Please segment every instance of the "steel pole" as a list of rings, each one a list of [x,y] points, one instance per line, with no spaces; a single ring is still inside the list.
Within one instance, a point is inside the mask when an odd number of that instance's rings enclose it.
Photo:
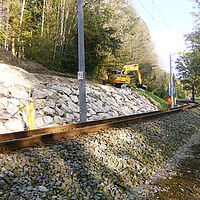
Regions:
[[[173,81],[172,66],[172,62],[171,53],[170,56],[170,89],[171,103],[172,108],[174,108],[174,98],[173,85]]]
[[[87,115],[86,102],[86,98],[85,79],[85,62],[84,43],[84,31],[83,12],[83,2],[82,0],[78,0],[78,60],[79,58],[78,63],[79,70],[78,72],[79,90],[80,111],[80,122],[86,122],[87,120]]]

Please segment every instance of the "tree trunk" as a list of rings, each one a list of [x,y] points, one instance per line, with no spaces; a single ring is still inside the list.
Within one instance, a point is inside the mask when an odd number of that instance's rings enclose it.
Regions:
[[[195,88],[193,84],[192,86],[192,102],[196,101],[195,100]]]
[[[23,19],[24,8],[25,6],[26,0],[23,0],[22,4],[21,15],[20,14],[19,28],[18,40],[17,41],[18,43],[17,56],[19,59],[21,56],[21,46],[20,42],[21,44],[20,39],[21,27]]]
[[[15,43],[14,45],[15,40],[13,36],[12,38],[11,45],[11,51],[13,56],[15,56]]]
[[[64,21],[65,9],[65,0],[61,0],[61,17],[60,22],[61,20],[60,26],[61,24],[60,31],[60,35],[62,38],[63,32]]]
[[[56,35],[54,47],[53,58],[53,64],[55,62],[56,52],[57,45],[58,39],[58,27],[59,23],[57,22],[59,22],[60,8],[60,0],[59,0],[57,10],[57,17],[56,21],[57,19],[56,26]]]
[[[41,39],[43,36],[44,22],[45,6],[46,0],[43,0],[43,7],[42,18],[41,31]]]
[[[8,1],[5,5],[6,7],[6,14],[5,29],[5,36],[4,45],[4,49],[8,50],[8,41],[7,43],[8,38],[8,34],[9,20],[8,22],[9,16],[9,8],[10,6]]]
[[[26,0],[23,0],[21,13],[20,18],[20,22],[19,23],[21,29],[21,26],[23,19],[24,8]]]
[[[64,26],[62,38],[61,49],[62,54],[64,50],[64,45],[66,30],[66,26],[69,13],[69,8],[67,8],[65,15]]]

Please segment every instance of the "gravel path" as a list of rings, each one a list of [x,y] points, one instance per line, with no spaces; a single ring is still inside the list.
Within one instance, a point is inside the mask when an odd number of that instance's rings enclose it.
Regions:
[[[29,148],[17,151],[9,155],[0,154],[0,199],[8,199],[12,200],[17,199],[34,199],[38,200],[45,199],[70,199],[74,200],[99,199],[124,199],[137,199],[148,199],[148,194],[157,191],[157,187],[151,187],[151,182],[157,178],[174,175],[171,170],[176,167],[178,163],[183,157],[176,156],[188,149],[189,143],[200,143],[200,135],[199,131],[200,127],[200,108],[194,109],[151,121],[122,127],[99,132],[95,135],[86,136],[75,139],[69,142],[61,142],[42,147]],[[195,136],[195,140],[191,139]]]

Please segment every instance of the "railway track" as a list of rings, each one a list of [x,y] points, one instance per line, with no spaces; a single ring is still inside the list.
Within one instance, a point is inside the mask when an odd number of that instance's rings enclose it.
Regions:
[[[132,123],[136,123],[167,115],[182,111],[187,109],[191,109],[195,107],[199,106],[199,104],[190,104],[182,106],[169,110],[164,110],[145,113],[140,114],[114,118],[89,122],[72,124],[65,125],[46,128],[37,129],[26,131],[15,132],[3,134],[0,134],[0,152],[6,152],[27,147],[34,146],[44,145],[53,141],[64,140],[69,140],[73,137],[92,133],[97,131],[119,126],[126,124]]]

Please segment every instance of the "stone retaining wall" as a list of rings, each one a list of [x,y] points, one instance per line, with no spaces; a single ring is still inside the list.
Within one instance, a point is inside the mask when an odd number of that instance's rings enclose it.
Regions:
[[[7,132],[24,130],[26,127],[25,120],[26,122],[26,117],[23,113],[21,108],[25,106],[28,111],[30,102],[34,103],[36,123],[39,128],[78,122],[79,120],[79,93],[77,80],[65,77],[31,74],[23,70],[13,66],[2,64],[0,64],[0,133],[5,133]],[[103,85],[91,82],[87,82],[86,86],[87,100],[87,120],[95,120],[115,117],[120,116],[152,111],[159,109],[154,105],[145,97],[127,87],[121,88],[116,88],[110,85]]]

